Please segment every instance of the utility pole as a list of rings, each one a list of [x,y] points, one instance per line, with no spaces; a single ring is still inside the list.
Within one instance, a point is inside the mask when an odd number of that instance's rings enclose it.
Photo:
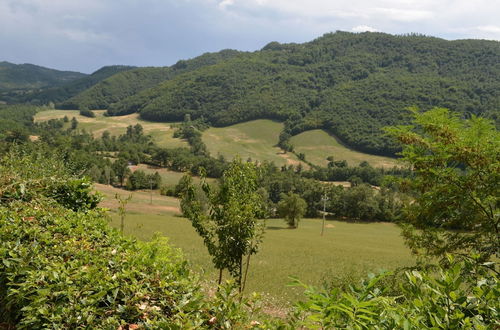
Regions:
[[[154,204],[153,203],[152,201],[153,197],[153,179],[154,178],[150,177],[150,205]]]
[[[323,214],[322,225],[321,236],[323,236],[325,227],[325,223],[326,209],[326,201],[329,200],[329,199],[326,194],[326,190],[325,188],[324,193],[322,198],[323,204]]]

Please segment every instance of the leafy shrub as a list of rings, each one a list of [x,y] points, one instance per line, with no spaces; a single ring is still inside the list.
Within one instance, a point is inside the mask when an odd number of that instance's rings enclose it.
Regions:
[[[80,110],[79,114],[86,117],[93,118],[95,117],[95,113],[92,111],[88,109],[83,109],[81,110]]]
[[[9,203],[17,200],[29,202],[42,196],[53,199],[63,206],[73,210],[89,210],[95,208],[101,199],[100,195],[92,192],[91,181],[86,178],[75,178],[70,175],[71,170],[67,165],[60,161],[63,155],[55,155],[49,156],[41,152],[25,152],[18,150],[13,150],[6,155],[0,162],[0,203]]]
[[[197,289],[187,270],[186,263],[176,250],[171,248],[163,239],[157,238],[149,243],[140,243],[123,237],[109,227],[105,217],[100,211],[90,211],[86,214],[69,210],[50,202],[35,202],[29,206],[23,202],[14,202],[8,207],[0,207],[0,258],[3,262],[0,266],[0,318],[20,328],[116,328],[121,325],[130,324],[154,325],[159,322],[175,323],[180,311],[185,315],[195,311],[200,299]]]
[[[443,328],[448,329],[482,329],[500,327],[500,289],[497,274],[492,263],[481,264],[473,259],[463,260],[458,262],[449,257],[449,261],[452,267],[421,271],[407,271],[401,280],[400,292],[396,295],[386,293],[392,287],[380,281],[387,278],[387,274],[372,276],[359,286],[351,286],[346,292],[338,289],[324,290],[302,284],[297,280],[295,284],[305,287],[307,300],[297,304],[294,318],[290,323],[297,327],[317,328],[392,329],[398,328],[411,329]]]

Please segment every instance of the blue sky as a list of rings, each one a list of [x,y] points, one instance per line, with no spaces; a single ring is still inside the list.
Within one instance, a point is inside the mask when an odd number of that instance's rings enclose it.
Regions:
[[[122,64],[141,66],[159,66],[170,65],[179,60],[226,48],[251,51],[260,49],[270,41],[289,42],[302,42],[311,40],[325,33],[338,30],[358,32],[367,31],[378,31],[396,34],[415,32],[450,39],[478,38],[500,40],[500,0],[294,0],[0,0],[0,59],[16,63],[31,63],[59,69],[80,71],[90,73],[105,65]]]

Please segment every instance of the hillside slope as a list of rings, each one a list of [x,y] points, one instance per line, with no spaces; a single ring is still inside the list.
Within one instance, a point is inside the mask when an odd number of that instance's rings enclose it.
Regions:
[[[103,67],[91,74],[58,87],[45,88],[13,97],[10,102],[38,104],[37,105],[49,104],[49,102],[58,103],[66,100],[89,88],[103,80],[119,72],[130,70],[136,68],[131,66],[114,65],[112,66],[107,66]]]
[[[231,58],[239,54],[239,51],[229,50],[223,50],[217,53],[207,53],[192,59],[178,62],[174,65],[169,67],[155,67],[139,68],[119,73],[108,78],[66,101],[58,105],[58,108],[65,109],[79,109],[83,108],[98,109],[107,109],[110,105],[135,94],[145,89],[155,86],[164,81],[172,78],[182,73],[187,72]],[[109,113],[112,115],[116,113],[110,108]],[[130,113],[135,111],[127,111]]]
[[[57,86],[86,76],[86,74],[69,71],[61,71],[31,64],[15,64],[3,61],[5,62],[0,62],[0,91],[3,91],[19,89],[30,89],[51,86]]]
[[[285,120],[285,132],[294,135],[306,130],[320,128],[328,130],[350,146],[362,151],[380,154],[393,154],[397,149],[379,130],[386,125],[408,123],[409,116],[405,108],[415,106],[425,110],[434,107],[447,107],[464,116],[479,114],[498,120],[500,104],[500,43],[495,41],[473,40],[450,41],[417,35],[396,36],[380,33],[359,33],[335,32],[304,44],[281,44],[272,42],[259,51],[230,58],[211,66],[205,66],[180,75],[117,103],[110,108],[110,114],[123,114],[139,111],[143,119],[159,121],[178,121],[188,112],[192,118],[203,117],[213,126],[223,126],[254,119],[264,118]]]

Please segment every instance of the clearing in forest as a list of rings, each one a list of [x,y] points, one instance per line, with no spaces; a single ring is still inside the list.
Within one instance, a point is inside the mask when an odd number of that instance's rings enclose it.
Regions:
[[[173,138],[174,129],[170,126],[175,123],[161,123],[142,120],[137,113],[123,116],[114,116],[110,117],[104,116],[105,110],[94,110],[95,118],[86,117],[80,115],[78,110],[47,110],[36,113],[35,122],[46,121],[52,119],[62,118],[66,116],[71,120],[74,116],[79,122],[78,128],[91,132],[95,137],[100,137],[105,130],[109,131],[111,135],[120,135],[125,133],[128,126],[139,124],[143,127],[145,133],[151,135],[156,143],[162,147],[174,148],[177,147],[189,147],[186,141],[177,138]]]

